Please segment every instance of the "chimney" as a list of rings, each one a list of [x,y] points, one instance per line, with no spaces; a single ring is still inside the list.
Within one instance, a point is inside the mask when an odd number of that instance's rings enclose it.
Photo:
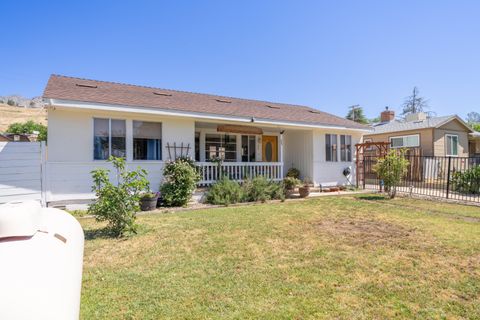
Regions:
[[[390,122],[394,120],[395,118],[395,113],[393,110],[389,110],[389,109],[388,105],[383,112],[382,111],[380,116],[381,122]]]

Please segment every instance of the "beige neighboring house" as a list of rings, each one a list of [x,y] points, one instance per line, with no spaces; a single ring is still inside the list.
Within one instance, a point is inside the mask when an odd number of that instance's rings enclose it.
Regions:
[[[469,138],[469,152],[470,156],[480,157],[480,132],[475,131],[475,132],[470,133]]]
[[[473,156],[472,151],[480,152],[475,144],[476,134],[459,116],[455,115],[428,118],[425,113],[420,113],[408,115],[405,120],[396,120],[394,111],[387,108],[381,114],[381,122],[373,126],[374,132],[364,135],[364,142],[378,142],[383,141],[390,142],[391,148],[419,148],[422,156],[453,156],[464,157]]]

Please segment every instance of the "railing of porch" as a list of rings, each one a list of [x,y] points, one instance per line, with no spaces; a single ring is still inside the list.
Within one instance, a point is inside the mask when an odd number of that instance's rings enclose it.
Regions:
[[[281,181],[283,178],[283,163],[279,162],[224,162],[219,167],[218,163],[212,162],[196,162],[196,164],[199,168],[201,179],[197,185],[209,185],[213,183],[223,176],[227,176],[232,180],[241,181],[247,178],[252,178],[259,175],[265,176],[268,180]]]

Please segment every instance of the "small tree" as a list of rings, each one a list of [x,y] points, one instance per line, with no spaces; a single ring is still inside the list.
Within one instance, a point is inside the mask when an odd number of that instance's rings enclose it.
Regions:
[[[190,199],[198,181],[200,180],[200,176],[192,160],[183,158],[178,158],[177,160],[166,163],[164,169],[163,173],[165,181],[161,188],[161,195],[165,204],[168,206],[185,206]]]
[[[16,134],[32,134],[36,132],[38,132],[38,136],[37,140],[40,141],[46,141],[47,139],[47,126],[43,125],[44,124],[37,123],[31,120],[30,120],[23,123],[14,123],[12,124],[8,127],[6,132]]]
[[[14,100],[10,99],[8,99],[7,104],[7,105],[12,106],[16,106],[16,104]]]
[[[403,149],[399,150],[391,149],[384,158],[379,159],[377,163],[374,165],[373,169],[378,175],[379,179],[383,180],[384,186],[389,195],[393,199],[396,195],[397,187],[404,177],[408,170],[409,162],[405,157],[405,150]]]
[[[108,221],[108,227],[114,236],[120,237],[127,233],[136,233],[137,226],[135,222],[136,217],[135,214],[139,209],[139,200],[142,191],[149,190],[149,183],[147,179],[147,172],[143,169],[139,168],[133,171],[127,171],[125,167],[125,159],[111,156],[107,161],[113,164],[116,171],[116,184],[112,183],[109,178],[110,170],[104,169],[97,169],[92,171],[92,176],[94,183],[92,190],[96,195],[96,200],[89,207],[88,212],[96,217],[96,221]]]
[[[346,117],[346,119],[347,119],[360,123],[364,124],[368,124],[369,121],[368,120],[364,114],[363,108],[358,106],[353,106],[349,111]]]

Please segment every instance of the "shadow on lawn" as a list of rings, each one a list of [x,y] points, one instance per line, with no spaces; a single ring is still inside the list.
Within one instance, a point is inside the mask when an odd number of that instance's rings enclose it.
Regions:
[[[356,197],[361,200],[376,201],[380,201],[389,200],[389,198],[385,196],[381,195],[363,195]]]
[[[114,234],[107,228],[101,228],[99,229],[94,229],[84,230],[85,240],[104,239],[109,239],[116,238]]]

